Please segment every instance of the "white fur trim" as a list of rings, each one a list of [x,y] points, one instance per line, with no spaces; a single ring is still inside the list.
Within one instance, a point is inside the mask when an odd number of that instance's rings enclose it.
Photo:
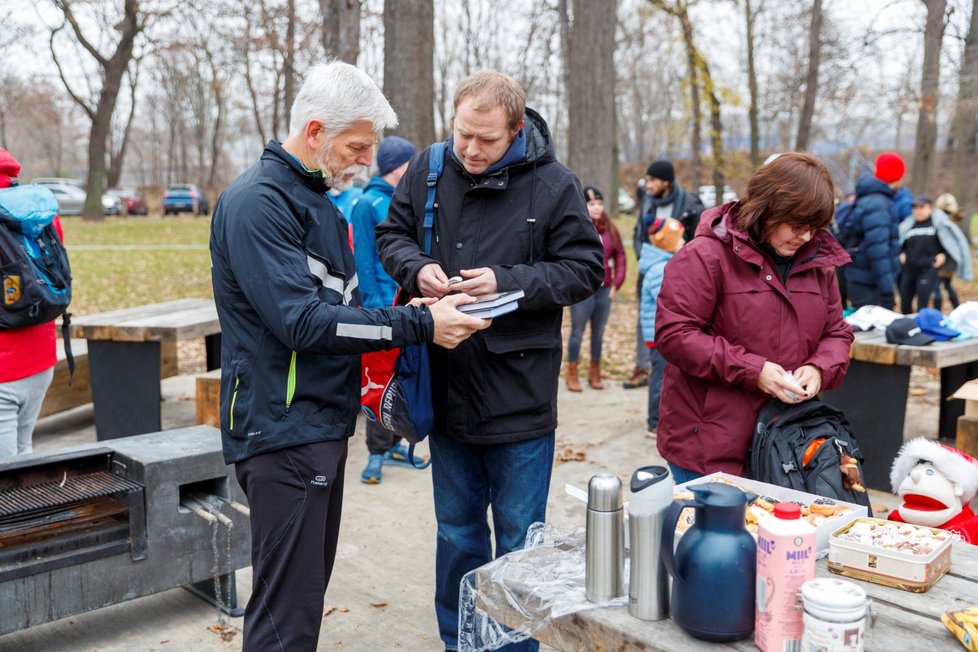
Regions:
[[[967,504],[978,493],[978,464],[970,462],[965,458],[933,441],[922,437],[918,437],[904,444],[895,459],[891,469],[890,480],[893,493],[898,493],[899,487],[917,464],[922,460],[930,461],[938,469],[952,482],[962,488],[962,503]]]

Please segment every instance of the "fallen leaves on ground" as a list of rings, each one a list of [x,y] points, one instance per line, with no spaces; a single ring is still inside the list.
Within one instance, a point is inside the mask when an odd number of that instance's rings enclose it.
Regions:
[[[557,451],[555,458],[556,463],[559,464],[566,462],[577,461],[584,461],[586,458],[586,453],[582,450],[572,448],[568,446]]]
[[[323,617],[326,617],[337,611],[341,613],[347,613],[351,610],[347,607],[338,607],[334,605],[327,605],[324,609],[323,613]]]
[[[388,606],[388,603],[384,602],[372,602],[371,601],[370,606],[376,608],[384,608]]]
[[[237,630],[233,627],[224,623],[215,623],[206,628],[210,631],[219,635],[223,641],[230,641],[237,635]]]

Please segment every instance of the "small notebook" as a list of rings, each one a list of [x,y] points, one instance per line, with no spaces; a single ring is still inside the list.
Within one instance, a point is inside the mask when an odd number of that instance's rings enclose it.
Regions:
[[[525,295],[524,290],[511,291],[480,296],[475,302],[458,306],[458,310],[475,317],[487,319],[502,315],[516,310],[518,306],[517,300]]]

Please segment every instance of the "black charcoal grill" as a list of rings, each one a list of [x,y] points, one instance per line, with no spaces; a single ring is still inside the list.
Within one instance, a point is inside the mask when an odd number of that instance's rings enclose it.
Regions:
[[[182,586],[214,601],[230,613],[240,613],[235,600],[234,571],[250,564],[250,534],[244,495],[222,458],[219,431],[205,426],[114,439],[97,448],[77,448],[54,453],[24,456],[0,463],[0,635],[104,606]]]

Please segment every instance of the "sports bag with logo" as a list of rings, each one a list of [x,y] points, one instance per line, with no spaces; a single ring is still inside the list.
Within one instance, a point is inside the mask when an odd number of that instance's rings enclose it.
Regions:
[[[814,398],[791,406],[772,398],[762,408],[757,418],[753,441],[748,456],[747,477],[763,482],[870,507],[869,498],[862,484],[862,455],[843,412]]]
[[[363,354],[361,361],[361,407],[367,417],[407,441],[409,445],[408,459],[414,464],[414,446],[428,436],[434,423],[427,344],[413,344],[401,348]],[[433,144],[429,151],[429,173],[426,181],[428,190],[423,223],[425,254],[430,253],[436,203],[435,199],[437,182],[443,169],[447,142]],[[393,305],[403,305],[407,298],[406,293],[399,291]],[[431,459],[420,468],[428,467]]]

